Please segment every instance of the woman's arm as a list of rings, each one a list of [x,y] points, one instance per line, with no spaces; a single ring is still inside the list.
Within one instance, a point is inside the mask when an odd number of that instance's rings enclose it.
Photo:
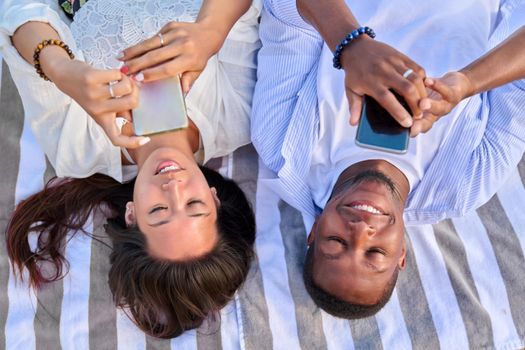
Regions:
[[[160,30],[160,34],[155,36],[125,50],[121,54],[120,59],[126,63],[122,70],[127,74],[136,74],[137,81],[151,81],[182,74],[181,81],[184,93],[188,92],[192,84],[197,78],[211,56],[218,52],[232,27],[247,10],[252,2],[248,0],[204,0],[198,16],[195,23],[169,22]],[[161,45],[161,36],[163,40],[163,45]]]
[[[413,123],[412,116],[417,119],[423,115],[419,105],[420,100],[426,97],[426,91],[423,81],[425,74],[425,70],[408,57],[388,45],[372,39],[366,35],[362,35],[342,51],[341,63],[346,75],[345,82],[345,87],[349,102],[351,115],[350,123],[355,126],[360,118],[362,103],[362,96],[365,94],[373,97],[402,125],[408,127]],[[359,23],[346,4],[344,0],[297,0],[297,8],[303,19],[313,25],[320,33],[332,51],[348,33],[364,24]],[[412,117],[401,105],[390,91],[391,88],[405,98],[411,109]],[[410,68],[415,72],[404,78],[403,74]]]
[[[71,59],[65,50],[55,45],[49,45],[42,49],[39,57],[42,71],[60,90],[73,99],[102,127],[114,145],[132,148],[137,147],[144,142],[144,138],[123,136],[115,123],[116,113],[128,111],[136,106],[138,97],[138,90],[130,79],[118,70],[99,70],[94,68],[82,61]],[[33,57],[36,46],[45,39],[61,39],[59,35],[50,24],[43,22],[26,22],[19,27],[12,36],[12,43],[19,53],[29,64],[33,65]],[[119,98],[112,98],[109,88],[109,83],[117,82],[111,88],[115,96],[122,96]]]

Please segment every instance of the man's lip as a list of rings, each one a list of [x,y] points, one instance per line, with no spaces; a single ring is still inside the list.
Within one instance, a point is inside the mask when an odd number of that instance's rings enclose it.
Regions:
[[[165,161],[161,161],[158,165],[155,172],[155,175],[157,175],[161,172],[160,171],[168,167],[172,166],[176,167],[176,169],[165,172],[165,173],[181,171],[181,170],[185,170],[180,166],[180,164],[175,161],[171,160],[163,160]]]
[[[380,206],[370,201],[368,201],[362,200],[364,201],[358,200],[360,201],[353,201],[344,205],[351,208],[355,210],[361,210],[354,208],[361,205],[362,206],[369,206],[373,208],[381,213],[381,215],[386,215],[386,211]],[[374,215],[378,215],[380,214],[376,214]],[[372,214],[374,213],[369,213]]]

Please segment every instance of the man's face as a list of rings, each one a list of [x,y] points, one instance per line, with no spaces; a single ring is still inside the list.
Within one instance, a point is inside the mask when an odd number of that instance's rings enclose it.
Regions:
[[[392,191],[392,183],[388,184],[388,178],[384,178],[368,175],[331,199],[320,216],[316,220],[308,239],[309,245],[315,242],[313,249],[313,280],[318,287],[341,300],[352,303],[371,305],[376,303],[382,295],[397,266],[403,269],[405,261],[405,249],[403,215],[403,204]]]

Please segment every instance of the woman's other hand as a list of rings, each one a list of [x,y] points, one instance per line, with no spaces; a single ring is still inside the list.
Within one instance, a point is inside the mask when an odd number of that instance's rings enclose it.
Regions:
[[[136,74],[137,81],[153,81],[181,74],[181,81],[183,92],[187,93],[206,65],[209,58],[218,51],[225,38],[205,22],[186,23],[182,22],[170,22],[163,27],[159,34],[123,51],[120,59],[126,62],[122,70],[125,74]]]
[[[148,141],[147,137],[127,136],[121,134],[121,128],[116,121],[117,115],[131,121],[129,110],[137,107],[139,91],[135,83],[127,76],[123,74],[118,70],[104,70],[96,69],[84,62],[63,57],[50,55],[50,59],[40,57],[44,71],[60,90],[76,101],[104,130],[108,137],[115,146],[130,148],[136,148]],[[43,50],[41,57],[45,54],[47,50]]]

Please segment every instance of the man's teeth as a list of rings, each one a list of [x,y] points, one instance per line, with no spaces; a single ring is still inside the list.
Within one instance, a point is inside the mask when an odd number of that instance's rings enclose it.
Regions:
[[[159,171],[159,175],[160,174],[170,171],[177,170],[181,169],[179,167],[174,165],[169,165],[171,166],[168,166],[164,168],[163,168]]]
[[[371,206],[367,205],[356,205],[351,207],[354,209],[358,209],[356,210],[365,211],[374,214],[382,214],[380,211]]]

